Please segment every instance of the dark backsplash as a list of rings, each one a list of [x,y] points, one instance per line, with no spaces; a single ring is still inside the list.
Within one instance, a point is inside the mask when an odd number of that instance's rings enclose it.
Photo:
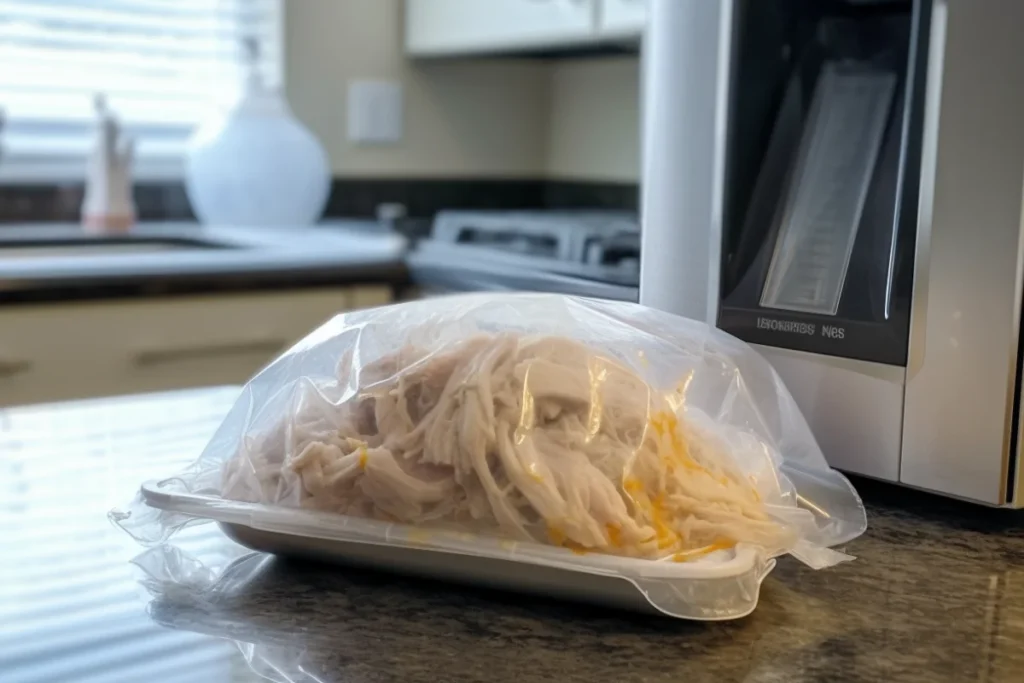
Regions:
[[[554,209],[567,209],[584,208],[639,211],[639,189],[637,184],[627,183],[566,181],[547,181],[543,183],[544,188],[543,207]]]
[[[638,187],[634,184],[620,183],[532,180],[407,179],[359,179],[335,178],[325,213],[326,218],[373,217],[379,204],[396,203],[406,206],[408,216],[429,218],[442,209],[538,209],[602,208],[636,211],[638,203]],[[0,225],[29,222],[73,222],[78,220],[83,191],[82,185],[0,185]],[[136,183],[134,191],[139,219],[144,221],[195,220],[184,189],[180,183]]]
[[[84,189],[81,184],[67,185],[14,185],[0,186],[0,224],[35,222],[76,222],[79,218]],[[154,183],[136,183],[133,189],[139,219],[156,221],[167,220],[195,220],[183,186],[176,183],[158,184]]]

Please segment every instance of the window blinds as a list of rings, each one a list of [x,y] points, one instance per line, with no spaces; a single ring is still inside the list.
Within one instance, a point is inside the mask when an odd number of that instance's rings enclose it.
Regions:
[[[188,136],[212,109],[237,94],[242,81],[243,39],[251,38],[259,42],[260,68],[269,83],[281,84],[282,26],[280,0],[0,0],[0,107],[7,121],[0,135],[0,178],[38,180],[81,168],[89,145],[95,94],[101,93],[137,143],[138,165],[152,174],[175,173]]]

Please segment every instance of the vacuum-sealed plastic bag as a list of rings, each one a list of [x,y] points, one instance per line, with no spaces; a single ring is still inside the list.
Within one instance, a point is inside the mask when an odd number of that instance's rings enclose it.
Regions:
[[[199,517],[268,534],[278,539],[307,539],[306,554],[328,553],[322,542],[339,542],[334,554],[344,557],[356,546],[450,553],[454,556],[529,564],[628,581],[660,611],[691,618],[729,618],[749,612],[757,602],[757,587],[777,556],[788,552],[818,568],[847,558],[829,549],[865,531],[864,507],[846,479],[829,468],[793,400],[769,364],[744,343],[707,325],[631,304],[548,295],[480,294],[441,298],[340,315],[306,337],[251,380],[198,461],[184,474],[146,486],[130,513],[115,513],[115,519],[142,541],[158,542]],[[391,565],[423,565],[423,561],[389,553]],[[250,546],[276,550],[274,542],[242,535]]]

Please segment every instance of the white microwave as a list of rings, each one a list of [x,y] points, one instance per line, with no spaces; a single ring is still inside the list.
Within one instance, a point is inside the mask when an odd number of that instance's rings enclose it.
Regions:
[[[996,506],[1024,507],[1021,412],[1024,155],[1024,2],[1017,0],[654,0],[644,48],[641,303],[710,322],[758,347],[790,388],[832,465],[846,471]]]

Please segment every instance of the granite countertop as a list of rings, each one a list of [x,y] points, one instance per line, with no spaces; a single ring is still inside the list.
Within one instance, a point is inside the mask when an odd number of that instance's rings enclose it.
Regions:
[[[396,287],[413,284],[428,292],[477,291],[546,291],[624,301],[638,301],[638,287],[633,284],[602,280],[536,268],[536,264],[509,262],[484,249],[470,254],[449,244],[434,245],[400,235],[371,220],[338,219],[310,228],[242,228],[203,226],[193,223],[142,223],[129,235],[117,237],[90,237],[76,224],[5,225],[0,230],[0,304],[26,302],[59,302],[67,300],[309,287],[351,284],[389,284]]]
[[[77,224],[55,224],[13,225],[0,228],[0,302],[59,300],[140,294],[333,285],[352,283],[378,283],[401,284],[407,277],[404,260],[407,248],[406,240],[398,235],[375,229],[369,221],[337,221],[308,228],[240,228],[205,226],[192,223],[150,223],[137,225],[128,237],[88,237]]]
[[[152,551],[136,561],[150,572],[176,572],[188,581],[139,583],[140,570],[128,562],[142,549],[104,517],[109,508],[126,503],[140,481],[174,472],[195,457],[238,392],[225,388],[0,411],[0,679],[5,682],[227,682],[289,680],[333,682],[378,681],[725,681],[767,683],[825,681],[915,682],[960,681],[1024,681],[1024,519],[1019,513],[977,508],[887,486],[857,482],[869,505],[871,529],[847,548],[858,560],[818,573],[785,558],[764,583],[759,607],[750,617],[727,623],[690,623],[368,572],[275,559],[250,553],[229,542],[214,525],[192,527],[179,538],[180,551],[226,571],[199,571],[178,552]]]

